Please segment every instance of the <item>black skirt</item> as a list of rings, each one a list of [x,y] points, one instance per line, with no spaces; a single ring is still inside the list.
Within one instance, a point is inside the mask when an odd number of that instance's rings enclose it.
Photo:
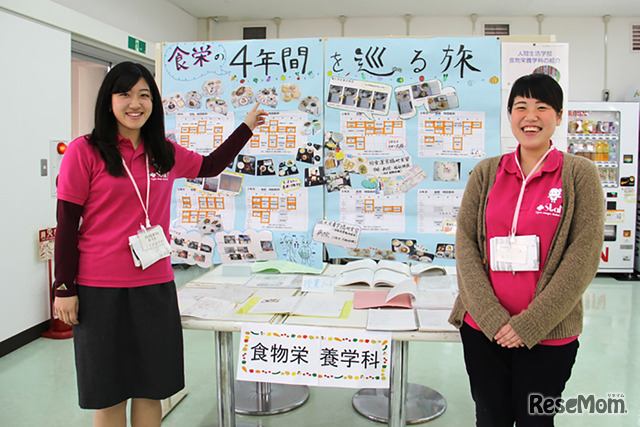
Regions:
[[[167,283],[131,288],[111,288],[78,286],[79,310],[79,325],[73,327],[74,344],[79,398],[79,406],[86,409],[103,409],[120,403],[130,398],[163,399],[169,397],[184,388],[183,339],[175,283],[171,281]]]

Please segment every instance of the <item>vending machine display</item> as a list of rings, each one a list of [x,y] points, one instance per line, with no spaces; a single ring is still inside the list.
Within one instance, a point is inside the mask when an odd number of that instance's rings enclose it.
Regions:
[[[585,157],[595,162],[599,172],[606,200],[605,234],[599,272],[632,274],[634,270],[634,249],[636,229],[637,201],[636,177],[638,170],[638,130],[639,110],[638,103],[577,103],[569,103],[567,145],[569,153]]]

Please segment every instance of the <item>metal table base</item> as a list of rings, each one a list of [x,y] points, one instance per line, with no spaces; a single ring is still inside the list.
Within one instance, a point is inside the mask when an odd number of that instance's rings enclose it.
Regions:
[[[443,395],[432,389],[418,384],[408,384],[407,392],[406,407],[406,425],[422,423],[436,418],[444,413],[446,406],[446,401]],[[383,423],[388,423],[389,417],[389,389],[361,389],[353,396],[352,403],[357,412],[369,419]]]
[[[269,415],[278,414],[290,411],[301,406],[308,400],[310,394],[308,386],[296,385],[277,384],[257,382],[235,381],[235,412],[239,414],[254,415]]]
[[[407,383],[408,357],[408,341],[391,341],[391,360],[390,385],[389,389],[361,389],[353,396],[352,403],[357,412],[369,419],[387,424],[391,427],[402,427],[407,424],[416,424],[428,421],[442,415],[446,409],[446,400],[441,394],[434,390],[420,385]]]

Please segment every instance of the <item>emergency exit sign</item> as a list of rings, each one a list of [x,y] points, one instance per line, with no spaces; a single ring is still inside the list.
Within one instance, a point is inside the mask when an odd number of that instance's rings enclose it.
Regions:
[[[146,42],[143,41],[138,39],[131,36],[129,36],[128,39],[128,48],[143,54],[147,53],[146,52]]]

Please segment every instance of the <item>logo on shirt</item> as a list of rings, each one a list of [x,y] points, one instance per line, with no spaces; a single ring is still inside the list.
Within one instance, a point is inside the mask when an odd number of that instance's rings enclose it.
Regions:
[[[150,176],[151,180],[156,180],[167,181],[168,179],[168,173],[164,173],[164,174],[156,172],[150,172]]]
[[[562,212],[562,188],[551,188],[548,194],[548,198],[549,202],[541,204],[537,207],[537,214],[551,215],[553,216],[560,217]]]

